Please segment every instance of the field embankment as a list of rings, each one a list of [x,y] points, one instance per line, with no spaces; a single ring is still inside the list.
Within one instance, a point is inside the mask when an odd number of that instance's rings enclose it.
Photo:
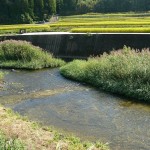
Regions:
[[[51,54],[44,51],[40,48],[32,45],[28,42],[24,41],[7,40],[3,42],[0,42],[0,67],[3,68],[11,68],[16,69],[14,68],[21,69],[33,69],[50,68],[57,67],[61,66],[65,64],[65,62],[59,59],[54,58]]]
[[[117,94],[126,96],[127,97],[143,101],[150,102],[150,78],[149,80],[150,72],[150,53],[149,49],[145,50],[142,50],[141,52],[133,50],[127,47],[124,47],[123,50],[115,51],[114,51],[109,54],[105,54],[105,52],[102,56],[94,58],[89,58],[88,61],[78,60],[76,60],[64,66],[60,69],[62,75],[68,78],[83,82],[86,82],[106,91]]]

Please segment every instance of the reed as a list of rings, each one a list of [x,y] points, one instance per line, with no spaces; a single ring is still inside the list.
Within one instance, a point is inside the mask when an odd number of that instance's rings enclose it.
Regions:
[[[131,50],[131,48],[125,47],[123,49],[118,51],[114,51],[109,54],[104,53],[102,56],[94,58],[89,58],[88,61],[76,60],[62,67],[61,67],[60,71],[63,76],[76,80],[83,82],[86,82],[106,91],[117,94],[121,95],[138,100],[143,101],[150,102],[150,77],[149,79],[150,73],[150,53],[149,49],[145,49],[141,51]]]
[[[3,68],[12,68],[33,69],[37,69],[46,68],[57,67],[61,66],[65,64],[65,62],[59,59],[54,58],[52,55],[53,54],[48,53],[40,48],[32,45],[31,43],[24,41],[7,40],[3,42],[0,42],[0,67]]]

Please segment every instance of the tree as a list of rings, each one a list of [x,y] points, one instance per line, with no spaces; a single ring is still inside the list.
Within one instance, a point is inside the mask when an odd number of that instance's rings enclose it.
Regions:
[[[38,20],[43,20],[44,14],[44,1],[42,0],[34,0],[34,12],[35,16],[37,19]]]

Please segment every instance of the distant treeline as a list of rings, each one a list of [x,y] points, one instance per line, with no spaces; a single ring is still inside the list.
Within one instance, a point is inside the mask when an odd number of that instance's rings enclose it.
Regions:
[[[146,11],[150,10],[150,0],[122,0],[124,1],[118,0],[1,0],[0,5],[0,24],[4,24],[23,23],[31,23],[34,21],[38,21],[47,20],[49,19],[51,15],[56,14],[63,15],[80,14],[90,12],[99,12],[104,13],[117,12],[138,11]]]

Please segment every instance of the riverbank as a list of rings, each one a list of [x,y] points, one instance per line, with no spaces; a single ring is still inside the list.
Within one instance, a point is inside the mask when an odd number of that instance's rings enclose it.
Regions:
[[[150,53],[148,49],[141,52],[135,50],[131,50],[131,48],[124,46],[123,50],[117,51],[112,52],[109,54],[104,53],[102,56],[94,58],[89,58],[88,61],[76,60],[64,66],[60,69],[62,75],[68,78],[70,78],[79,81],[88,83],[93,85],[99,88],[109,92],[125,96],[129,98],[131,98],[142,101],[150,102],[150,82],[149,78],[150,72],[149,67],[150,69],[149,63],[150,65]]]
[[[87,142],[82,141],[78,138],[75,137],[62,134],[54,130],[47,127],[43,127],[38,124],[34,122],[30,122],[28,119],[24,118],[17,114],[16,114],[9,109],[7,109],[2,106],[0,106],[0,128],[2,133],[0,135],[0,143],[4,142],[3,143],[4,146],[11,146],[11,148],[19,148],[19,150],[28,149],[33,150],[31,149],[48,150],[56,149],[73,150],[88,150],[86,149],[95,150],[107,150],[109,149],[107,145],[98,142],[94,144]],[[10,141],[14,141],[13,143]],[[2,135],[4,134],[5,136]]]

